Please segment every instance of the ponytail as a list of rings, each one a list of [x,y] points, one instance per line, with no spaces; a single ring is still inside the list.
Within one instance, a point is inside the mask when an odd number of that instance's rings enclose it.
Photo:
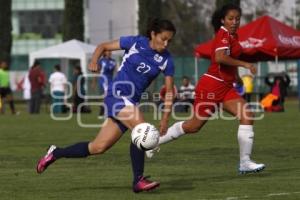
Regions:
[[[213,27],[215,32],[217,32],[220,28],[222,25],[221,21],[222,17],[223,17],[220,9],[219,9],[215,11],[212,16],[211,23]]]

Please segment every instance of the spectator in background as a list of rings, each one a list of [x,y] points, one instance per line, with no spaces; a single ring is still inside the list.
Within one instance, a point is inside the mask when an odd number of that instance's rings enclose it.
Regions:
[[[102,58],[98,60],[98,66],[100,73],[101,76],[99,78],[99,86],[100,92],[106,94],[108,87],[108,85],[112,82],[113,76],[114,71],[116,67],[116,62],[115,60],[111,58],[111,51],[105,51],[103,56]]]
[[[100,94],[106,96],[108,85],[112,82],[113,78],[114,71],[116,67],[116,61],[112,58],[111,57],[111,51],[105,51],[103,56],[99,59],[97,63],[100,77],[98,78],[98,82],[99,90]],[[103,115],[104,113],[104,108],[105,107],[101,106],[100,107],[99,115]],[[96,87],[95,85],[96,79],[94,79],[93,87],[95,88]]]
[[[163,103],[165,101],[167,90],[166,92],[166,87],[167,86],[163,85],[160,90],[159,96],[160,94],[160,99]],[[178,92],[176,91],[178,91],[176,86],[174,84],[173,86],[173,92],[172,96],[174,96],[176,98]]]
[[[157,102],[156,103],[159,109],[163,109],[164,107],[165,106],[160,104],[164,104],[166,97],[168,98],[170,97],[166,96],[167,94],[167,89],[165,84],[160,88],[159,95],[159,101]],[[176,85],[173,85],[173,86],[172,96],[176,97],[174,99],[175,102],[176,100],[176,98],[178,94],[178,91]]]
[[[265,78],[265,82],[271,89],[271,94],[279,98],[277,98],[277,99],[272,102],[272,106],[270,108],[266,108],[267,111],[279,112],[283,112],[284,110],[284,104],[285,98],[287,95],[287,89],[289,86],[290,82],[290,78],[287,73],[283,72],[279,74],[270,74]],[[270,81],[270,78],[273,77],[273,81]]]
[[[185,76],[183,76],[182,79],[182,85],[180,86],[179,93],[179,102],[182,102],[193,105],[192,104],[194,103],[194,99],[195,91],[194,92],[195,86],[190,83],[190,81],[189,77]],[[183,110],[184,112],[188,112],[188,108],[192,106],[190,106],[185,104],[183,106]]]
[[[73,86],[73,111],[74,113],[81,112],[87,112],[86,107],[87,106],[82,106],[80,111],[79,109],[78,111],[78,106],[83,103],[84,103],[85,100],[84,97],[86,94],[85,87],[85,78],[86,77],[82,76],[82,72],[81,67],[77,65],[77,66],[74,67],[72,84]]]
[[[29,72],[29,79],[31,87],[31,93],[30,106],[29,110],[30,114],[37,114],[40,112],[40,108],[43,95],[43,90],[45,86],[46,82],[46,77],[44,71],[41,69],[40,64],[38,61],[35,61]]]
[[[13,96],[12,91],[10,87],[10,80],[8,68],[8,65],[6,61],[1,61],[0,66],[0,89],[1,113],[4,114],[5,110],[5,102],[7,101],[9,104],[11,111],[12,114],[18,114],[15,109]]]
[[[27,107],[28,112],[30,112],[30,107],[31,91],[31,87],[29,79],[29,73],[27,73],[24,78],[23,87],[23,99],[25,100]]]
[[[64,98],[67,88],[67,79],[65,75],[61,72],[61,66],[59,65],[55,65],[54,68],[55,71],[51,74],[49,78],[50,88],[52,100],[52,104],[55,104],[50,108],[54,109],[51,111],[54,113],[61,113],[63,112]]]
[[[243,94],[244,99],[248,102],[251,102],[251,98],[253,91],[254,88],[253,77],[251,74],[246,74],[241,77],[245,91],[244,92],[244,96]]]

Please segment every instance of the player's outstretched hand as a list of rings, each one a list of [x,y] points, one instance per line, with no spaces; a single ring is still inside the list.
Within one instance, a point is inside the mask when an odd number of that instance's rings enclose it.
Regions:
[[[97,63],[91,62],[89,65],[88,69],[90,70],[88,71],[94,72],[98,72],[98,68]]]
[[[257,72],[257,68],[251,63],[247,63],[247,65],[245,67],[250,70],[250,71],[254,76]]]

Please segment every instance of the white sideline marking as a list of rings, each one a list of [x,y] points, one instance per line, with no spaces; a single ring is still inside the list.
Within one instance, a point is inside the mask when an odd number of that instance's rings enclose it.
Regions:
[[[261,197],[261,198],[266,197],[281,196],[286,196],[296,194],[300,194],[300,191],[296,191],[298,192],[289,192],[273,193],[267,194]],[[223,198],[211,199],[196,199],[199,200],[232,200],[247,199],[251,199],[251,196],[250,196],[244,195],[246,196],[236,197],[227,197]]]
[[[290,195],[292,193],[273,193],[266,195],[267,197],[276,196]]]

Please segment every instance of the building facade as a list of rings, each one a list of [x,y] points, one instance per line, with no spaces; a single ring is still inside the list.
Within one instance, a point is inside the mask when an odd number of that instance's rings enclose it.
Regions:
[[[86,17],[88,18],[87,22],[86,27],[88,31],[86,34],[88,35],[88,41],[93,44],[98,44],[101,42],[116,39],[123,35],[134,35],[138,33],[138,0],[86,0]]]
[[[12,20],[13,28],[12,32],[13,36],[12,53],[12,59],[11,70],[27,70],[29,66],[28,59],[28,55],[30,52],[45,48],[62,42],[62,33],[64,4],[64,0],[12,0]],[[85,41],[95,45],[101,42],[113,39],[117,39],[122,35],[132,35],[138,33],[137,25],[138,15],[138,4],[137,0],[84,0]]]
[[[12,50],[12,62],[11,66],[12,70],[24,70],[28,69],[28,56],[29,52],[35,51],[53,45],[60,43],[62,40],[62,24],[63,20],[64,0],[50,0],[52,1],[44,0],[12,0],[12,22],[13,28],[12,33],[13,37]]]

